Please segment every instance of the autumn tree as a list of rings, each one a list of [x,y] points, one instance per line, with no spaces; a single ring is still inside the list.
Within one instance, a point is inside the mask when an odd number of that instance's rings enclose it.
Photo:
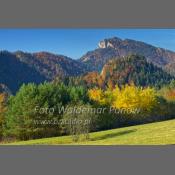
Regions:
[[[113,95],[117,97],[114,100],[112,105],[117,108],[119,109],[132,110],[130,111],[137,110],[135,109],[141,110],[142,114],[144,112],[148,112],[157,104],[156,97],[156,92],[153,88],[147,87],[148,88],[143,88],[137,87],[133,85],[127,85],[119,89],[117,86],[115,90],[114,88]]]
[[[4,94],[0,94],[0,141],[2,139],[3,133],[3,125],[5,117],[4,114],[5,116],[6,106],[5,104],[6,100],[6,95]]]
[[[129,85],[126,85],[120,88],[117,86],[113,89],[102,90],[100,89],[90,89],[88,93],[91,100],[98,102],[99,104],[108,105],[113,107],[119,110],[130,111],[139,111],[144,115],[146,115],[148,113],[158,104],[156,92],[154,89],[149,87],[145,88],[137,87],[133,84]]]
[[[172,80],[170,84],[163,87],[159,92],[160,96],[164,97],[167,101],[175,102],[175,80],[173,80],[173,82]]]

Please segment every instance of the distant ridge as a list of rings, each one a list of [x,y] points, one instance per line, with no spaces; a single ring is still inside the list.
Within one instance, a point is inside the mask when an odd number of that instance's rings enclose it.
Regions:
[[[175,52],[165,49],[153,46],[149,44],[139,41],[128,39],[123,40],[119,38],[115,37],[112,38],[106,39],[105,39],[99,42],[98,47],[97,49],[88,52],[80,58],[81,62],[85,63],[92,69],[90,70],[100,71],[104,65],[107,61],[108,60],[115,57],[119,57],[126,56],[132,54],[137,54],[145,56],[148,62],[152,62],[155,65],[161,67],[165,70],[165,66],[167,66],[166,70],[174,75],[175,75],[172,70],[174,67],[172,68],[171,64],[175,64]]]
[[[110,60],[114,58],[116,59],[128,56],[128,55],[135,54],[145,57],[147,62],[152,64],[160,68],[165,72],[175,77],[175,52],[153,46],[149,44],[139,41],[128,39],[123,40],[114,36],[113,38],[105,39],[98,43],[98,48],[92,51],[88,52],[79,59],[75,60],[66,56],[57,54],[50,53],[45,51],[36,53],[28,53],[21,51],[12,52],[6,51],[0,51],[0,84],[1,84],[12,92],[13,94],[17,92],[20,87],[23,83],[34,83],[38,84],[47,81],[52,81],[57,77],[78,76],[83,76],[89,72],[95,71],[100,72],[104,69],[104,65]]]
[[[11,53],[7,51],[1,51],[0,54],[0,83],[5,85],[13,92],[11,93],[15,93],[23,83],[34,83],[38,84],[43,82],[46,81],[51,81],[57,76],[63,77],[66,76],[76,76],[82,74],[86,70],[84,65],[80,62],[72,59],[65,56],[52,54],[47,52],[42,52],[31,54],[32,53],[27,53],[20,51],[13,53]]]
[[[84,80],[89,87],[97,86],[96,87],[104,88],[108,87],[113,88],[117,85],[121,87],[122,85],[135,83],[134,84],[137,86],[147,87],[148,86],[160,87],[165,84],[169,84],[174,78],[169,74],[164,71],[160,68],[146,61],[145,57],[137,55],[131,55],[123,57],[111,59],[107,61],[107,62],[103,67],[101,73],[96,72],[92,72],[88,73],[84,76]]]

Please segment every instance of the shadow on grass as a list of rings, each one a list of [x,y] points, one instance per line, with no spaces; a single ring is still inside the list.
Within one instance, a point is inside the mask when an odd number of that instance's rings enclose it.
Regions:
[[[119,136],[120,136],[132,133],[137,131],[137,129],[133,129],[131,130],[123,131],[115,133],[107,134],[105,134],[105,135],[90,139],[92,141],[102,140],[112,138]]]

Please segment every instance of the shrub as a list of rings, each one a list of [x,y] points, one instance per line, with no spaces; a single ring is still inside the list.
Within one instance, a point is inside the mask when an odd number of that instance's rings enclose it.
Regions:
[[[63,116],[62,125],[65,127],[66,133],[72,135],[73,141],[77,141],[76,142],[80,139],[80,136],[84,136],[84,139],[89,139],[89,132],[94,130],[96,122],[96,115],[91,111],[92,107],[91,105],[86,104],[81,104],[77,103],[79,104],[71,104],[67,106],[67,110],[65,112]]]

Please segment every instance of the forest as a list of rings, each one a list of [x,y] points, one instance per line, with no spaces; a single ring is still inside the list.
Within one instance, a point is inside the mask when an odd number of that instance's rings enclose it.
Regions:
[[[57,77],[52,81],[38,84],[32,83],[23,84],[18,91],[14,95],[6,93],[0,93],[0,138],[1,142],[9,142],[23,140],[27,140],[59,136],[72,135],[74,142],[78,141],[80,135],[84,135],[87,140],[90,132],[101,131],[128,126],[173,119],[175,118],[175,82],[174,78],[157,67],[150,63],[147,63],[143,56],[132,55],[122,59],[112,60],[105,65],[101,73],[96,73],[92,72],[82,76],[68,77],[63,78]]]

